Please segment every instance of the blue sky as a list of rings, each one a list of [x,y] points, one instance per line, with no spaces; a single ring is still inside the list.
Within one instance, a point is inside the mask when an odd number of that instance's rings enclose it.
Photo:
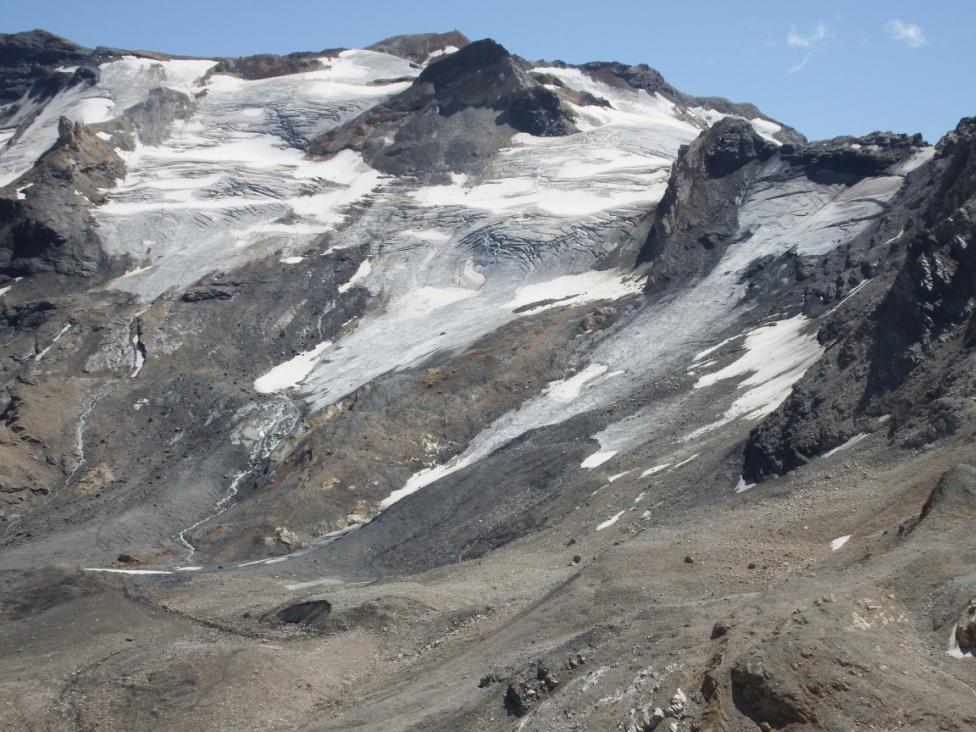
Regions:
[[[42,27],[84,44],[148,49],[188,55],[229,55],[362,46],[394,34],[458,28],[472,38],[492,37],[525,58],[569,61],[610,60],[647,63],[659,69],[673,85],[691,94],[717,95],[755,103],[766,113],[798,129],[812,139],[884,129],[922,133],[933,142],[963,116],[976,114],[976,67],[971,44],[976,23],[976,3],[969,0],[821,2],[706,2],[690,0],[562,0],[496,0],[492,2],[356,0],[165,0],[161,3],[130,0],[1,0],[0,30],[8,32]]]

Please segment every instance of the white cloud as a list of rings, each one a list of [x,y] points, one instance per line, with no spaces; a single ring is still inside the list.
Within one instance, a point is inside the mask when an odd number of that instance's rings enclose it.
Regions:
[[[809,34],[802,34],[797,31],[795,27],[792,27],[787,36],[787,44],[792,47],[812,49],[818,46],[827,36],[829,31],[824,22],[818,22],[813,31]]]
[[[916,48],[925,45],[927,41],[920,26],[913,23],[907,23],[897,19],[886,23],[884,27],[889,36],[895,40],[902,42],[911,47]]]
[[[804,55],[800,62],[793,66],[787,68],[787,73],[793,74],[801,70],[806,66],[810,59],[812,55],[813,51],[807,51]]]
[[[800,61],[786,69],[787,73],[794,74],[805,68],[815,52],[829,35],[829,29],[822,21],[817,23],[812,32],[805,34],[798,32],[795,27],[791,27],[786,39],[787,45],[794,48],[807,49]]]

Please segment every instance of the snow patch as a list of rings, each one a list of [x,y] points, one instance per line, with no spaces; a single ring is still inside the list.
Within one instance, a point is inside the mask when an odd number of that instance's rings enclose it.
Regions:
[[[455,53],[459,50],[456,46],[449,45],[441,49],[437,49],[429,53],[423,64],[428,65],[431,61],[441,57]]]
[[[513,299],[507,303],[506,307],[516,310],[521,308],[530,309],[533,313],[556,307],[572,305],[601,300],[614,300],[642,291],[644,283],[642,278],[638,278],[618,270],[592,270],[576,275],[566,275],[547,281],[522,286],[517,288]],[[538,307],[527,308],[533,305]]]
[[[584,386],[607,371],[608,367],[603,364],[591,364],[573,376],[565,379],[550,382],[543,390],[543,394],[558,402],[567,403],[573,401],[579,397]]]
[[[586,469],[593,469],[612,459],[619,452],[614,450],[608,451],[597,451],[586,458],[581,462],[580,467]]]
[[[738,334],[725,339],[714,345],[695,354],[692,360],[693,365],[697,365],[702,368],[705,364],[699,363],[709,355],[717,351],[726,345],[740,338],[744,337],[743,334]]]
[[[775,138],[776,134],[782,131],[782,126],[772,121],[757,117],[749,120],[753,127],[759,135],[768,141],[773,143],[778,146],[782,144],[779,140]]]
[[[650,468],[645,470],[640,474],[640,478],[648,477],[656,474],[668,468],[672,464],[668,463],[664,463]]]
[[[444,243],[449,241],[451,237],[450,234],[433,229],[416,230],[412,229],[406,229],[399,233],[404,236],[424,241],[435,243]]]
[[[366,278],[371,273],[371,265],[368,259],[361,262],[356,271],[348,281],[338,286],[338,293],[344,293],[348,291],[354,286]]]
[[[744,477],[740,476],[739,480],[734,490],[735,493],[742,493],[750,490],[756,486],[756,483],[747,483]]]
[[[689,457],[679,462],[674,465],[674,470],[690,463],[699,457],[701,453],[695,453]]]
[[[460,301],[476,296],[477,292],[469,289],[453,287],[449,288],[442,288],[430,286],[423,286],[411,290],[399,297],[393,300],[390,306],[390,314],[394,320],[414,320]]]
[[[321,355],[332,345],[332,341],[324,341],[308,351],[301,353],[289,360],[273,368],[262,376],[255,380],[253,388],[260,393],[270,393],[295,387],[303,381],[313,369]]]
[[[47,346],[35,355],[34,360],[39,362],[72,326],[70,323],[62,327],[61,329]]]
[[[837,453],[847,449],[857,444],[870,436],[871,433],[860,433],[855,435],[843,443],[822,454],[820,457],[825,458],[829,457]]]
[[[384,510],[406,497],[416,492],[422,488],[461,469],[474,462],[474,460],[463,458],[452,462],[419,471],[410,477],[403,487],[394,491],[380,503],[380,509]]]
[[[963,650],[959,645],[956,633],[958,627],[958,623],[952,625],[946,652],[951,657],[959,659],[976,657],[976,649],[969,649]]]
[[[113,118],[112,111],[116,104],[112,99],[101,97],[91,97],[82,100],[64,115],[72,121],[88,125],[105,122]]]
[[[137,569],[105,568],[83,568],[83,571],[94,572],[112,573],[134,575],[169,575],[173,573],[170,571],[159,570]]]
[[[625,511],[620,511],[605,521],[599,524],[596,528],[597,532],[603,530],[613,525],[624,515]]]
[[[869,278],[864,280],[850,290],[846,296],[832,308],[819,317],[825,317],[830,315],[837,311],[841,307],[849,300],[864,288],[867,284],[871,282],[873,278]]]
[[[850,539],[852,535],[845,535],[835,539],[830,542],[830,547],[832,551],[836,551],[843,547]]]
[[[695,389],[707,387],[723,380],[748,375],[737,387],[745,392],[738,396],[719,421],[696,430],[686,436],[685,440],[694,439],[737,418],[760,419],[775,410],[788,396],[793,386],[823,353],[823,347],[818,343],[815,333],[804,333],[810,320],[801,314],[791,318],[763,325],[745,334],[744,354],[719,371],[701,376],[694,385]]]

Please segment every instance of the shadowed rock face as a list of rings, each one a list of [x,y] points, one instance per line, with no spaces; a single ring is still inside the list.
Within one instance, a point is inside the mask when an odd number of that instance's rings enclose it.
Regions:
[[[755,176],[759,164],[774,154],[775,146],[757,135],[751,125],[743,119],[725,118],[712,127],[679,154],[665,194],[657,208],[651,230],[639,256],[639,262],[652,262],[650,287],[674,280],[702,275],[711,269],[720,258],[738,228],[738,214],[736,202],[743,190]]]
[[[42,89],[51,94],[50,88],[56,78],[60,78],[63,82],[71,78],[71,74],[55,74],[53,68],[82,64],[91,53],[88,49],[46,31],[35,30],[13,34],[0,34],[0,103],[15,102],[34,86],[39,95]]]
[[[186,94],[168,88],[158,88],[150,91],[147,100],[129,108],[127,116],[137,132],[139,140],[146,145],[158,145],[169,136],[171,126],[175,121],[189,119],[194,105]]]
[[[976,201],[974,197],[976,121],[965,119],[939,143],[933,165],[919,170],[891,207],[905,222],[889,241],[889,272],[874,309],[829,327],[845,335],[826,357],[799,382],[794,392],[773,415],[753,430],[745,449],[745,476],[757,480],[792,470],[855,434],[857,421],[891,413],[890,429],[909,444],[920,445],[959,430],[966,421],[962,408],[950,398],[961,388],[974,333],[973,306],[976,296],[976,260],[971,242],[976,241]],[[892,137],[892,147],[880,150],[881,161],[897,160],[896,152],[913,149],[915,138]],[[881,162],[862,163],[846,158],[840,164],[850,171],[881,166]],[[817,148],[807,160],[825,159]]]
[[[92,225],[89,208],[92,202],[104,201],[103,190],[114,186],[125,174],[125,165],[114,149],[84,125],[62,118],[59,127],[59,139],[28,173],[7,189],[21,189],[27,185],[24,199],[12,198],[0,199],[0,273],[13,276],[52,271],[73,276],[91,276],[108,265],[100,241]]]
[[[332,609],[331,604],[326,600],[313,600],[293,604],[280,609],[275,613],[275,617],[282,623],[308,625],[315,623],[318,619],[329,614]]]
[[[906,155],[923,146],[924,142],[920,134],[911,135],[888,133],[873,133],[861,138],[841,137],[800,146],[786,144],[780,154],[790,164],[802,167],[812,180],[850,184],[866,177],[880,174],[886,169],[904,159]]]
[[[972,520],[976,512],[976,468],[967,464],[959,464],[943,475],[924,503],[918,521],[927,529],[938,531],[954,524],[962,524]]]

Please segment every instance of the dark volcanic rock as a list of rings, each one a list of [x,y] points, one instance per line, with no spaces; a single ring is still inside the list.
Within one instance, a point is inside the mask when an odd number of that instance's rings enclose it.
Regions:
[[[85,126],[62,117],[59,128],[59,139],[40,159],[30,171],[8,187],[8,191],[29,185],[24,201],[11,197],[0,199],[0,274],[15,276],[51,271],[73,276],[91,276],[108,265],[90,213],[91,204],[104,201],[103,189],[114,187],[125,174],[125,165],[114,150]]]
[[[651,93],[659,93],[671,99],[677,99],[684,95],[668,83],[660,72],[646,64],[628,65],[617,62],[590,62],[579,67],[604,83],[618,86],[622,84]]]
[[[499,121],[506,123],[521,132],[525,132],[537,136],[558,136],[572,133],[575,129],[562,108],[559,96],[546,88],[531,88],[512,94],[508,108],[499,116]]]
[[[9,304],[5,302],[0,302],[0,324],[7,328],[26,331],[34,330],[47,321],[52,314],[57,310],[57,306],[50,301],[42,300],[18,304]]]
[[[233,296],[233,292],[225,289],[213,288],[197,288],[199,289],[190,290],[184,293],[181,297],[182,302],[193,303],[214,300],[230,300]]]

